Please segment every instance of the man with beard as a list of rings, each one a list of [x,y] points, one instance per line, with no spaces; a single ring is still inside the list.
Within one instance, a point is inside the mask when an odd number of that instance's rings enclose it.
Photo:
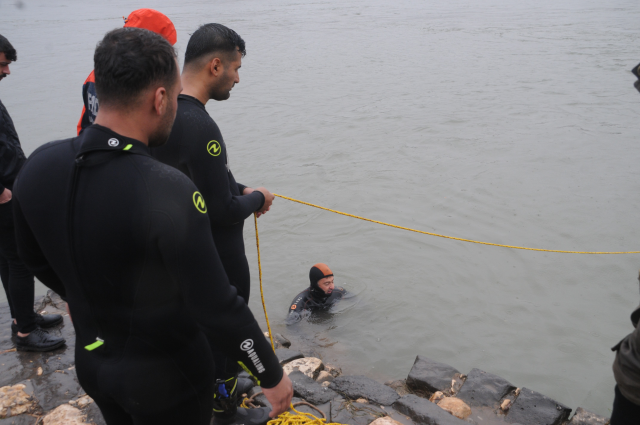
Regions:
[[[15,178],[26,160],[12,120],[2,102],[0,100],[0,275],[7,298],[13,320],[11,326],[12,332],[16,337],[16,349],[22,351],[50,351],[58,348],[65,344],[65,339],[51,335],[42,329],[51,327],[61,323],[63,319],[61,315],[53,314],[42,316],[35,313],[33,309],[34,299],[34,276],[25,266],[18,254],[16,245],[12,207],[12,191]],[[17,60],[17,52],[6,38],[0,34],[0,81],[10,74],[9,64]]]
[[[310,286],[296,296],[289,307],[289,313],[286,322],[292,324],[300,321],[302,312],[306,310],[310,311],[315,310],[328,309],[344,297],[348,293],[343,287],[335,287],[334,282],[334,275],[330,268],[324,263],[318,263],[311,267],[309,274]]]
[[[125,27],[109,32],[97,46],[94,57],[96,88],[101,104],[95,123],[78,137],[46,144],[31,155],[15,184],[14,206],[19,253],[39,279],[67,300],[76,333],[76,368],[80,384],[99,406],[108,425],[210,424],[212,414],[214,365],[206,335],[226,355],[244,365],[259,381],[273,408],[272,417],[287,409],[292,396],[292,386],[247,306],[228,281],[211,237],[206,205],[193,183],[184,174],[151,158],[148,148],[164,144],[171,130],[181,86],[175,52],[166,40],[151,31]]]
[[[178,99],[178,111],[172,133],[166,145],[151,152],[155,158],[182,171],[193,181],[200,191],[207,205],[213,238],[229,280],[237,289],[239,295],[248,303],[250,292],[250,275],[244,247],[243,234],[244,220],[255,211],[259,215],[268,211],[274,198],[269,191],[261,187],[253,189],[237,183],[230,169],[227,150],[219,128],[206,111],[205,104],[211,99],[221,101],[230,98],[230,91],[239,80],[238,72],[242,58],[246,53],[244,40],[234,31],[222,25],[210,23],[202,26],[191,36],[186,50],[182,80],[183,90]],[[234,418],[237,414],[236,399],[238,393],[242,393],[237,376],[238,366],[215,347],[215,341],[211,341],[217,368],[214,413],[217,423],[232,423],[237,420],[248,425],[245,408],[240,410],[243,419]],[[252,415],[258,415],[257,411],[251,409]]]

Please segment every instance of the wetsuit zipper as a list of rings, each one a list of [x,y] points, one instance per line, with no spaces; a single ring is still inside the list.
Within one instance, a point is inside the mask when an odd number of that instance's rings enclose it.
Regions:
[[[68,226],[70,249],[70,254],[72,267],[76,275],[79,288],[86,300],[91,301],[91,297],[87,293],[85,289],[81,284],[82,280],[77,265],[75,249],[76,250],[73,233],[74,213],[75,200],[76,196],[76,185],[79,172],[79,168],[84,160],[84,154],[75,159],[76,164],[74,168],[72,180],[71,193],[69,204]],[[94,310],[90,308],[91,312],[90,313],[93,325],[96,332],[96,341],[104,341],[102,330],[95,316]]]

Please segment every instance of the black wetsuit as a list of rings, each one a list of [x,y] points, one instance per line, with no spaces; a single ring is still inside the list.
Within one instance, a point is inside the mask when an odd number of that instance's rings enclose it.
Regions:
[[[335,287],[331,294],[327,295],[322,290],[310,287],[308,287],[294,298],[289,309],[289,313],[298,313],[304,310],[325,309],[329,308],[346,295],[347,291],[341,287]]]
[[[248,304],[250,292],[250,275],[244,247],[243,232],[244,220],[254,212],[261,208],[265,201],[263,193],[256,191],[248,195],[242,195],[245,186],[237,183],[230,169],[227,150],[219,128],[207,112],[204,105],[196,98],[181,94],[178,98],[178,111],[169,140],[164,146],[152,150],[152,155],[160,161],[180,170],[190,178],[202,194],[207,204],[213,238],[229,280],[238,289],[238,293]]]
[[[206,335],[216,342],[218,348],[250,369],[264,387],[274,387],[282,378],[282,369],[245,302],[229,284],[212,239],[205,205],[195,186],[184,174],[153,159],[145,145],[138,141],[121,136],[104,127],[93,125],[76,138],[46,144],[31,155],[15,183],[14,204],[19,251],[25,262],[42,282],[68,300],[76,335],[76,362],[78,378],[83,388],[98,404],[108,424],[209,424],[212,411],[214,365]]]
[[[236,287],[239,295],[248,303],[250,294],[250,273],[245,251],[243,236],[244,220],[264,204],[264,195],[257,191],[247,195],[242,195],[245,186],[237,183],[230,169],[227,150],[220,131],[217,125],[207,112],[204,105],[197,98],[181,94],[178,98],[178,110],[168,142],[164,146],[150,150],[153,156],[160,161],[178,169],[191,179],[202,194],[208,207],[208,214],[214,241],[230,283]],[[228,362],[225,355],[211,345],[217,366],[216,379],[226,379],[236,374],[237,366],[232,362]]]

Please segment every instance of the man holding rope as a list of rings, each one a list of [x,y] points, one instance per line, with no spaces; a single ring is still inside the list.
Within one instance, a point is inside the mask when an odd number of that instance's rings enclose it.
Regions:
[[[242,58],[246,53],[244,40],[234,31],[220,24],[207,24],[201,26],[191,37],[187,46],[182,77],[183,90],[178,99],[178,109],[175,123],[166,146],[151,150],[153,156],[162,162],[178,169],[188,176],[199,189],[207,205],[213,238],[225,271],[236,291],[248,304],[250,292],[250,275],[244,247],[243,232],[244,220],[254,212],[260,215],[268,211],[275,196],[263,187],[253,189],[237,183],[230,169],[227,149],[218,126],[206,111],[205,104],[211,99],[221,101],[229,98],[231,89],[239,82],[239,70]],[[241,381],[237,379],[238,365],[215,347],[213,340],[212,347],[216,364],[216,390],[214,412],[217,423],[239,422],[247,425],[263,422],[264,412],[260,410],[237,409],[237,394],[242,394]]]

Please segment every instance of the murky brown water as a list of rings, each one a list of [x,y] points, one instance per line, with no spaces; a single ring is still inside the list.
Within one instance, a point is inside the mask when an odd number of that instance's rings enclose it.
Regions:
[[[139,5],[159,9],[172,18],[178,30],[178,47],[182,55],[190,33],[202,22],[221,22],[238,31],[247,42],[248,53],[230,100],[207,106],[225,135],[235,176],[246,185],[264,185],[278,193],[383,221],[449,235],[499,243],[565,250],[640,250],[638,179],[640,95],[633,89],[630,68],[638,62],[640,6],[636,0],[544,0],[526,5],[506,0],[370,1],[160,1]],[[380,379],[405,377],[417,353],[451,364],[465,373],[475,366],[551,396],[575,409],[578,405],[608,416],[613,396],[610,347],[631,330],[629,314],[639,301],[637,277],[640,256],[587,256],[519,251],[462,243],[386,228],[279,200],[260,222],[263,268],[267,303],[273,328],[316,345],[325,359],[338,361],[347,372],[364,373]],[[92,68],[92,52],[97,41],[135,7],[131,2],[25,1],[23,9],[0,0],[0,32],[11,40],[20,54],[10,77],[0,82],[0,96],[13,117],[27,154],[46,141],[73,135],[81,108],[81,85]],[[307,284],[308,267],[320,261],[330,264],[338,282],[359,295],[330,317],[286,328],[283,317],[293,296]],[[257,277],[252,223],[247,223],[246,238],[255,284]],[[257,284],[251,306],[260,315]]]

